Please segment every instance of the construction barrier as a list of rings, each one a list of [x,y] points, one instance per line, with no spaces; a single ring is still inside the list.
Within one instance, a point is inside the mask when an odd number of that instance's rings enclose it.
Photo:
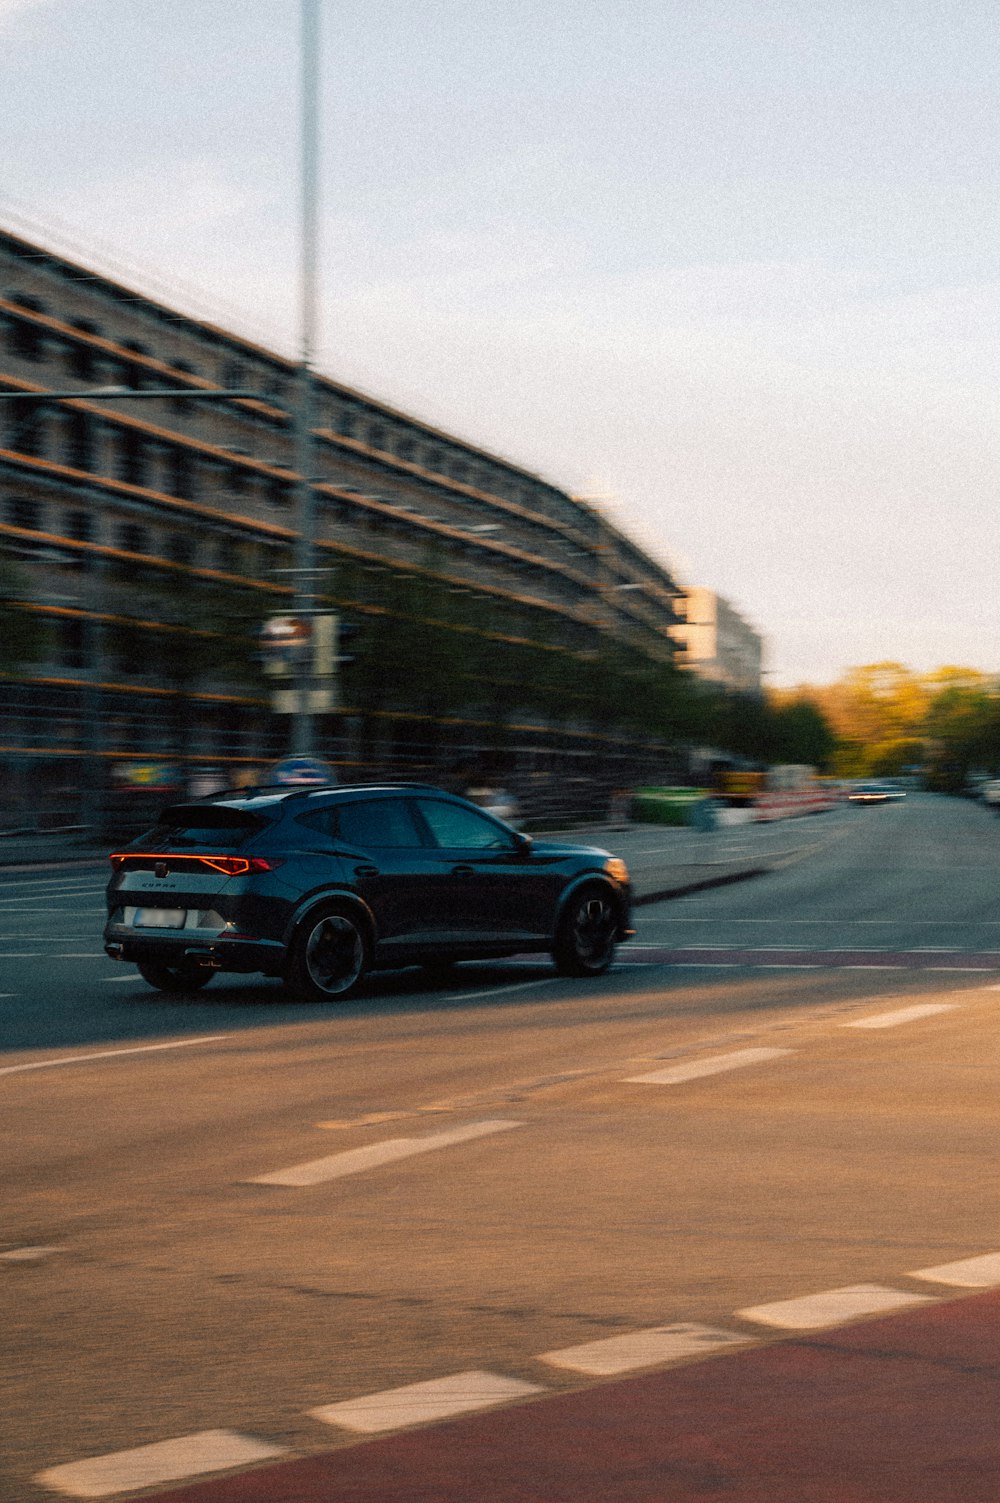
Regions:
[[[755,798],[751,807],[752,820],[760,822],[828,811],[836,806],[837,795],[825,788],[815,786],[811,788],[793,791],[762,792]]]

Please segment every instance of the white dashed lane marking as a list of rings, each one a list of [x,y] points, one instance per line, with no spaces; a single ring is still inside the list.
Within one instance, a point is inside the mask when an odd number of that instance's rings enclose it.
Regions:
[[[466,1126],[420,1137],[392,1139],[307,1162],[289,1168],[253,1178],[249,1183],[293,1187],[307,1187],[374,1168],[427,1152],[465,1142],[523,1125],[516,1121],[494,1120],[473,1123]]]
[[[878,1314],[933,1301],[933,1296],[912,1294],[873,1284],[862,1284],[738,1310],[735,1315],[748,1321],[778,1328],[796,1330],[820,1329],[841,1324],[869,1315]]]
[[[364,1433],[374,1433],[411,1426],[493,1406],[547,1391],[539,1385],[482,1371],[468,1371],[309,1410],[311,1416],[325,1423]]]
[[[955,1009],[956,1004],[935,1003],[926,1003],[841,1023],[841,1027],[864,1029],[881,1029],[899,1025]]]
[[[183,1048],[224,1040],[229,1035],[215,1035],[123,1049],[100,1051],[84,1055],[60,1057],[36,1061],[10,1066],[0,1067],[0,1077],[25,1072],[63,1066],[86,1064],[93,1061]]]
[[[54,1467],[39,1474],[36,1479],[41,1484],[71,1497],[99,1498],[259,1462],[287,1454],[285,1449],[226,1430],[213,1430],[190,1435]]]
[[[745,1345],[751,1338],[701,1324],[675,1324],[630,1333],[541,1354],[538,1359],[551,1365],[596,1376],[610,1376],[639,1368],[655,1366],[694,1356],[706,1356],[713,1350]]]
[[[965,1288],[987,1288],[1000,1286],[1000,1253],[991,1253],[911,1272],[908,1277]]]
[[[690,1080],[749,1066],[790,1054],[791,1050],[779,1048],[750,1048],[715,1057],[627,1078],[627,1083],[679,1084]]]

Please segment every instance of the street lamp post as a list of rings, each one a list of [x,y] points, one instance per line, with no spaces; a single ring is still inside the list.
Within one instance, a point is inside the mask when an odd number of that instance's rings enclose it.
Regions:
[[[294,428],[297,481],[297,533],[295,551],[294,612],[312,622],[315,609],[315,515],[313,415],[314,391],[312,364],[315,348],[317,265],[318,58],[319,24],[317,0],[301,0],[301,182],[300,255],[300,343]],[[312,633],[307,650],[300,654],[296,677],[296,712],[292,715],[291,750],[296,755],[312,755],[314,750],[313,672]]]

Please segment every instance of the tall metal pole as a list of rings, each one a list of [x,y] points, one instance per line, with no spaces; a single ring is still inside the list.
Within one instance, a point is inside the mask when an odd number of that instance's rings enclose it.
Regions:
[[[317,215],[319,0],[301,0],[301,112],[300,343],[294,428],[297,483],[297,537],[295,551],[294,614],[313,620],[315,585],[315,497],[313,467],[313,422],[314,388],[312,368],[315,346],[317,283]],[[297,711],[292,717],[292,752],[310,756],[314,750],[312,637],[297,670]]]

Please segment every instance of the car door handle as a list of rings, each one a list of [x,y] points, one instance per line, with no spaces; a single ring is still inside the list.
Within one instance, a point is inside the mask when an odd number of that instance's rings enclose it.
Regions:
[[[379,869],[377,866],[366,864],[355,866],[355,875],[359,877],[372,877],[379,875]]]
[[[471,865],[465,864],[460,864],[452,867],[452,875],[466,876],[470,877],[474,875],[474,869]]]

